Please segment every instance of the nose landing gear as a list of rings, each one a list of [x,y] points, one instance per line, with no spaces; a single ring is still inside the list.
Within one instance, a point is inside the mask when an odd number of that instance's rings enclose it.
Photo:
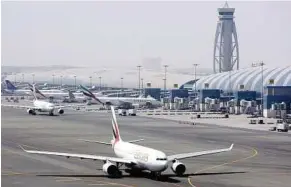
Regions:
[[[150,175],[152,179],[159,181],[161,180],[161,175],[162,177],[161,172],[151,172]]]

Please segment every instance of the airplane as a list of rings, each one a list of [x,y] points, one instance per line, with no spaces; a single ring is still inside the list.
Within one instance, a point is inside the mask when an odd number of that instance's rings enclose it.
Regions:
[[[89,140],[84,140],[82,141],[96,143],[112,146],[114,152],[116,157],[99,156],[95,155],[73,153],[57,152],[42,151],[32,150],[27,150],[20,146],[25,152],[33,154],[51,155],[84,159],[90,159],[94,161],[96,160],[103,161],[104,164],[102,168],[104,173],[111,177],[117,177],[123,175],[119,168],[123,165],[130,170],[129,174],[133,174],[137,171],[141,171],[146,170],[151,172],[151,176],[156,179],[159,180],[162,172],[166,170],[169,165],[174,173],[178,176],[183,176],[186,170],[186,166],[180,160],[188,158],[197,157],[205,155],[215,154],[223,152],[231,151],[233,147],[233,144],[228,148],[212,150],[196,152],[177,154],[167,156],[164,152],[151,148],[135,144],[133,143],[141,141],[144,139],[133,140],[131,141],[124,141],[122,140],[117,121],[114,108],[115,107],[111,106],[112,116],[112,130],[113,138],[110,143],[108,142]]]
[[[41,92],[34,86],[36,85],[30,85],[29,83],[29,86],[32,86],[32,90],[34,98],[33,105],[34,106],[18,106],[17,104],[17,107],[22,108],[26,108],[28,113],[28,114],[32,115],[36,115],[36,112],[48,112],[50,116],[53,116],[54,114],[54,112],[56,109],[59,114],[64,114],[64,106],[57,106],[52,103],[49,102],[44,100],[39,100],[36,94],[38,93],[41,94]]]
[[[95,99],[96,102],[105,105],[124,106],[131,106],[129,105],[136,106],[161,106],[161,102],[151,97],[141,98],[143,97],[134,98],[136,97],[102,97],[94,95],[92,92],[85,87],[81,85],[80,86],[81,90],[83,93],[85,95],[94,99],[90,102],[93,103]]]
[[[89,100],[89,97],[84,96],[82,92],[81,93],[75,92],[73,94],[73,92],[66,89],[41,89],[43,90],[39,90],[45,97],[50,99],[51,100],[58,100],[68,102],[79,102],[83,103]],[[95,96],[99,96],[103,94],[100,93],[94,93]]]
[[[63,101],[63,102],[70,103],[86,103],[89,99],[89,98],[85,96],[81,93],[75,93],[75,94],[70,90],[68,90],[68,92],[69,96],[64,98]]]
[[[9,80],[5,80],[6,87],[7,88],[3,90],[5,93],[17,95],[30,95],[30,90],[28,89],[19,89],[10,82]]]

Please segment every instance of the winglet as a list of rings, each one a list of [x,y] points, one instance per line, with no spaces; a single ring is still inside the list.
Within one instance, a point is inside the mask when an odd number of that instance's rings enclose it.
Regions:
[[[231,147],[230,145],[229,150],[233,150],[232,149],[234,145],[235,144],[231,144]]]
[[[25,150],[23,146],[19,145],[18,145],[23,151],[27,152],[26,148]]]

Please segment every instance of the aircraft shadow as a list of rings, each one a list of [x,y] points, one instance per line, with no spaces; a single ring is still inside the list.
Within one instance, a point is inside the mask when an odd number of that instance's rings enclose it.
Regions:
[[[140,172],[136,173],[134,175],[124,174],[120,177],[110,177],[103,174],[78,174],[40,174],[35,176],[44,177],[64,177],[91,178],[97,178],[102,177],[102,178],[106,177],[111,179],[130,178],[144,178],[154,180],[151,176],[149,172]],[[181,181],[177,179],[174,179],[174,177],[177,178],[186,178],[190,176],[199,176],[218,175],[230,175],[234,174],[247,173],[245,172],[212,172],[210,173],[193,173],[185,174],[181,176],[178,176],[174,174],[164,174],[160,177],[159,181],[161,182],[176,183],[180,183]]]
[[[44,116],[55,117],[59,117],[61,115],[55,114],[51,115],[44,113],[37,113],[39,114],[35,114],[39,116]]]

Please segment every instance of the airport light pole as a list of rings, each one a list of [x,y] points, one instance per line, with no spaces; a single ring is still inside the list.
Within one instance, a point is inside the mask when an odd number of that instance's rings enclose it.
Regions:
[[[143,78],[141,78],[141,84],[142,94],[143,92]]]
[[[16,73],[14,73],[14,84],[16,84]]]
[[[78,76],[74,75],[75,88],[77,91],[77,87],[76,78]]]
[[[167,71],[168,65],[164,65],[164,80],[163,78],[164,82],[164,97],[166,92],[166,87],[167,75]]]
[[[34,84],[35,80],[34,82],[35,74],[32,74],[32,84]]]
[[[199,64],[195,63],[194,65],[193,63],[194,69],[194,74],[195,88],[195,94],[197,92],[196,85],[196,69]]]
[[[62,80],[63,76],[61,74],[60,79],[60,87],[62,87]]]
[[[90,86],[92,89],[92,76],[89,76],[90,82]]]
[[[99,89],[101,92],[101,81],[102,77],[100,75],[99,77]]]
[[[123,77],[121,77],[121,91],[123,91]]]
[[[263,117],[263,102],[264,104],[263,100],[264,86],[264,79],[263,70],[263,66],[266,64],[262,61],[258,63],[252,63],[252,67],[262,66],[261,67],[261,114]]]
[[[54,80],[55,75],[54,74],[52,75],[53,81],[53,86],[55,82],[55,78]]]
[[[22,83],[24,83],[24,74],[22,74]]]
[[[138,89],[140,93],[140,71],[142,66],[140,65],[137,66],[138,70]]]

